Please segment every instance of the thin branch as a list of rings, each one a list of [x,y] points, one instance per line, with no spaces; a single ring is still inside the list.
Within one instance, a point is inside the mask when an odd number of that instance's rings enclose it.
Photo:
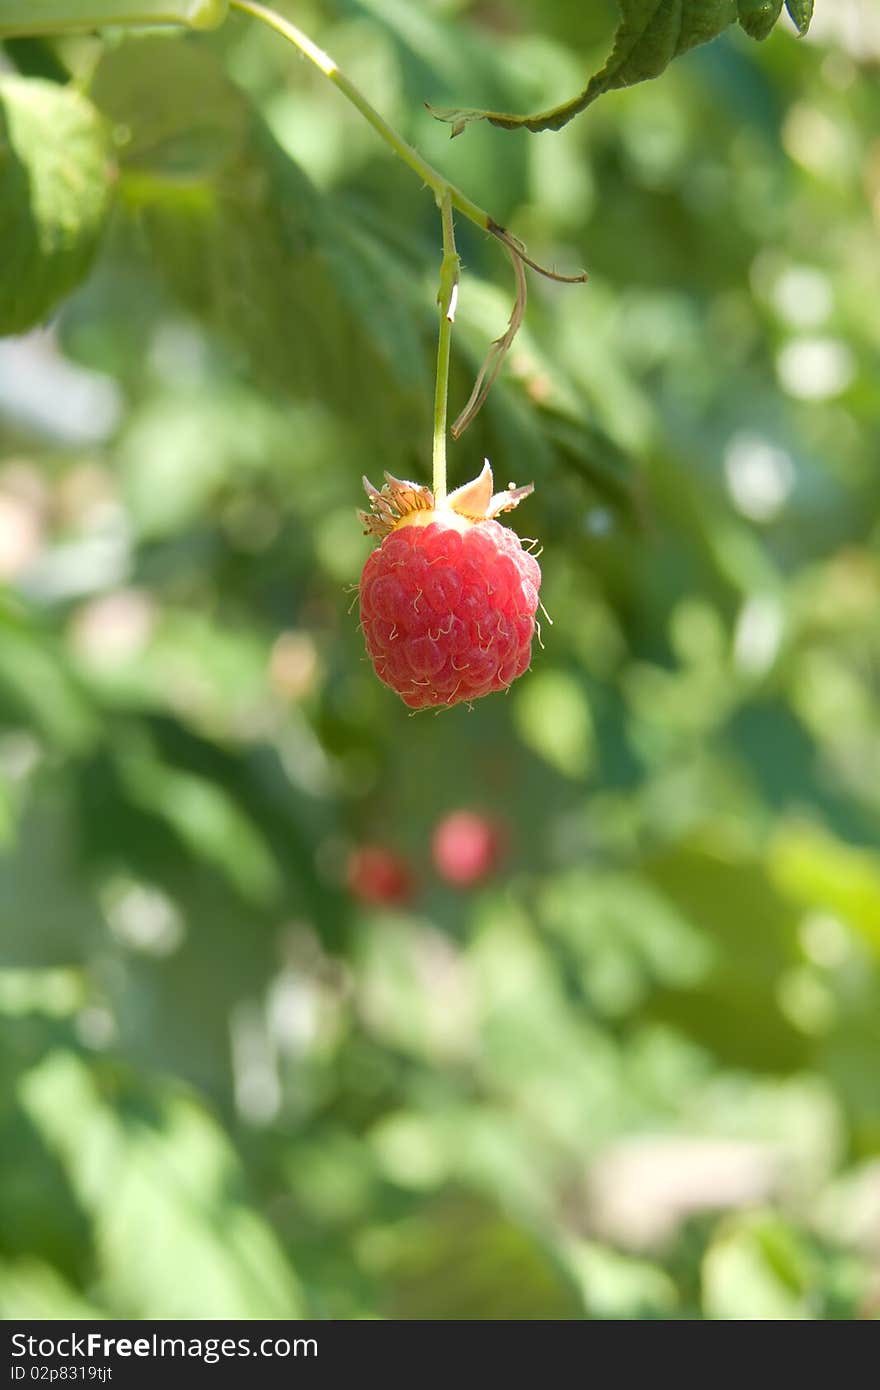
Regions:
[[[479,412],[499,374],[505,358],[523,322],[527,301],[527,282],[522,258],[505,242],[514,270],[516,282],[516,298],[506,331],[501,337],[493,342],[478,375],[470,398],[451,428],[452,437],[457,440]]]
[[[511,233],[490,219],[488,228],[489,232],[504,244],[513,255],[526,265],[547,279],[560,283],[571,284],[586,282],[589,278],[586,272],[571,276],[564,275],[542,265],[534,260],[529,256],[523,243]]]

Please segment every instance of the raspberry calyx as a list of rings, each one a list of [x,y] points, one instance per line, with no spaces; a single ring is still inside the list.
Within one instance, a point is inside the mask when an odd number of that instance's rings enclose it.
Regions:
[[[382,540],[366,561],[360,585],[360,615],[369,656],[380,680],[397,692],[411,709],[450,706],[505,689],[530,666],[541,573],[536,559],[524,549],[517,533],[495,519],[531,493],[533,485],[493,493],[492,469],[487,460],[478,478],[453,492],[438,506],[430,489],[386,474],[381,490],[364,480],[371,510],[360,513],[366,532]]]

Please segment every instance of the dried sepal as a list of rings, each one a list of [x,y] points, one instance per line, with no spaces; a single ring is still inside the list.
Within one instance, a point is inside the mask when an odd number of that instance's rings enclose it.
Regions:
[[[417,483],[399,479],[386,472],[383,487],[379,490],[364,476],[363,483],[369,502],[370,512],[359,511],[358,515],[364,526],[365,533],[382,539],[390,533],[401,519],[415,511],[433,509],[434,497],[430,489]]]
[[[488,460],[484,460],[484,466],[478,478],[450,493],[447,499],[447,505],[461,516],[474,521],[493,519],[501,513],[512,509],[533,491],[533,483],[518,488],[512,483],[503,491],[494,494],[493,472]]]
[[[386,471],[384,475],[386,481],[381,492],[391,498],[392,504],[401,516],[417,510],[431,510],[434,506],[434,499],[432,491],[423,485],[398,479]]]
[[[359,508],[357,515],[363,526],[364,533],[378,539],[383,539],[393,528],[377,516]]]
[[[532,483],[518,487],[511,483],[506,489],[493,495],[486,513],[487,519],[493,519],[504,512],[512,510],[526,497],[532,494],[535,485]]]
[[[488,460],[484,460],[483,468],[479,476],[448,494],[447,505],[464,517],[476,520],[485,518],[492,498],[493,488],[493,474]]]
[[[417,511],[435,511],[434,497],[430,489],[416,483],[396,478],[386,472],[384,486],[379,490],[365,477],[363,481],[371,509],[357,512],[367,534],[382,540],[406,517]],[[495,494],[492,467],[485,459],[479,477],[449,493],[443,506],[466,520],[474,523],[495,518],[502,513],[511,510],[533,491],[533,484],[517,487],[512,483],[505,489]]]

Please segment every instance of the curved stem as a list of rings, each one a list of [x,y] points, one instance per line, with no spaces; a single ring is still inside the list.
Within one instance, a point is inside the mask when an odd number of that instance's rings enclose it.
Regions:
[[[452,201],[448,189],[438,199],[442,222],[443,248],[438,299],[440,309],[434,413],[432,462],[433,490],[435,506],[441,505],[446,499],[446,449],[448,390],[452,329],[456,308],[460,270],[460,263],[455,243]]]
[[[447,194],[453,207],[484,230],[490,230],[494,224],[488,214],[437,170],[389,124],[338,67],[333,59],[294,24],[256,0],[230,0],[230,7],[258,19],[288,40],[334,84],[394,151],[441,200]]]
[[[452,323],[454,319],[460,268],[454,237],[453,208],[503,243],[513,259],[517,282],[517,299],[508,331],[494,346],[467,407],[452,429],[456,438],[480,408],[520,324],[525,303],[524,264],[552,279],[571,282],[585,280],[585,275],[565,277],[530,260],[523,244],[431,165],[378,112],[355,85],[341,72],[332,58],[294,24],[257,0],[229,0],[229,7],[255,18],[281,35],[332,82],[398,156],[434,194],[441,213],[443,232],[443,255],[439,292],[440,316],[433,438],[433,488],[436,505],[446,498],[446,449],[448,384]]]
[[[479,412],[498,376],[506,356],[516,337],[525,315],[527,300],[527,283],[523,260],[515,255],[509,246],[506,246],[513,266],[517,289],[516,298],[505,333],[491,344],[488,355],[479,372],[470,398],[451,428],[452,438],[457,440]]]
[[[575,275],[568,275],[562,274],[538,263],[529,256],[523,243],[504,228],[491,221],[488,230],[502,242],[509,252],[511,256],[549,280],[565,284],[585,283],[588,279],[586,272],[580,272]]]

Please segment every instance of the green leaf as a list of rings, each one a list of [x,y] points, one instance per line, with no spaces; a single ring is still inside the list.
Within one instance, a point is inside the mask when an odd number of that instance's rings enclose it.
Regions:
[[[120,758],[120,769],[126,788],[136,804],[165,820],[193,855],[219,868],[244,897],[258,903],[269,901],[280,891],[278,870],[261,833],[223,788],[207,778],[169,766],[151,755],[144,744],[143,749]]]
[[[781,0],[618,0],[621,15],[611,54],[602,69],[591,77],[586,87],[572,99],[546,111],[528,116],[474,109],[429,109],[436,118],[452,125],[452,136],[459,135],[468,123],[484,119],[503,129],[559,130],[604,93],[658,77],[674,58],[715,38],[737,20],[755,39],[767,37],[781,10]],[[806,31],[812,12],[812,0],[788,0],[788,9],[802,33]]]
[[[656,987],[695,987],[708,976],[715,961],[708,940],[667,899],[648,884],[623,873],[606,872],[593,868],[573,870],[552,880],[540,897],[540,917],[547,931],[563,943],[593,1008],[612,1016],[630,1011]]]
[[[12,968],[42,968],[66,965],[82,959],[88,945],[102,929],[100,907],[89,882],[83,877],[77,822],[78,805],[67,795],[49,793],[34,798],[21,816],[14,848],[0,854],[0,964],[7,971]]]
[[[739,25],[754,39],[762,40],[768,36],[779,17],[782,7],[782,0],[737,0]]]
[[[227,0],[0,0],[0,37],[19,35],[47,34],[117,25],[185,24],[194,28],[209,28],[220,24],[227,15]]]
[[[761,1212],[731,1221],[724,1227],[707,1252],[702,1269],[703,1302],[706,1318],[720,1320],[803,1320],[821,1315],[815,1300],[818,1269],[813,1253],[798,1232],[774,1214]]]
[[[146,403],[131,419],[131,424],[120,443],[119,468],[125,498],[140,534],[154,537],[175,534],[197,523],[226,488],[238,480],[252,479],[267,471],[270,460],[282,454],[282,432],[287,422],[268,409],[260,396],[236,386],[226,385],[212,394],[192,387],[178,393],[167,393]]]
[[[286,1318],[303,1316],[302,1298],[296,1278],[268,1225],[243,1196],[240,1166],[232,1146],[217,1122],[194,1099],[167,1089],[136,1087],[121,1074],[115,1085],[115,1107],[108,1104],[100,1079],[71,1052],[55,1050],[22,1077],[17,1090],[23,1109],[64,1170],[79,1203],[93,1221],[98,1258],[97,1291],[118,1316],[137,1311],[154,1318],[194,1318],[207,1308],[218,1318]],[[168,1252],[174,1250],[173,1267],[168,1264]]]
[[[424,420],[431,384],[421,322],[425,309],[418,280],[379,237],[362,224],[361,214],[323,197],[277,143],[241,91],[227,78],[214,53],[194,43],[150,36],[108,51],[98,66],[92,86],[93,100],[125,137],[120,149],[121,197],[137,225],[139,244],[147,242],[151,258],[180,302],[236,348],[250,377],[301,398],[316,398],[388,441],[387,466],[394,468],[393,448],[403,449]]]
[[[400,1319],[575,1319],[583,1317],[583,1306],[567,1269],[533,1234],[476,1199],[452,1198],[435,1203],[419,1216],[388,1227],[383,1255],[391,1300],[389,1316]]]
[[[594,750],[594,735],[591,714],[585,691],[575,677],[562,670],[543,669],[515,691],[514,720],[523,742],[562,774],[578,779],[586,775],[592,761]]]
[[[63,84],[70,80],[70,71],[56,53],[51,39],[47,37],[24,36],[16,38],[8,38],[3,41],[4,51],[16,72],[25,77],[43,78],[56,83]]]
[[[584,1294],[584,1300],[592,1318],[639,1320],[668,1317],[678,1310],[678,1296],[673,1280],[658,1264],[623,1253],[598,1243],[579,1240],[572,1249],[568,1257]]]
[[[50,1265],[43,1261],[28,1257],[20,1259],[0,1261],[0,1300],[4,1309],[4,1318],[8,1320],[21,1320],[62,1318],[66,1320],[92,1320],[106,1318],[106,1313],[87,1301]]]
[[[806,34],[813,16],[814,6],[814,0],[786,0],[786,8],[800,35]]]
[[[0,221],[3,227],[3,272],[0,278],[0,334],[22,332],[44,318],[86,275],[95,253],[110,199],[111,165],[104,125],[91,103],[79,92],[44,80],[5,76],[0,79]]]
[[[807,824],[793,824],[780,829],[771,843],[769,861],[771,874],[779,889],[794,901],[812,908],[836,913],[862,935],[875,952],[880,953],[880,855],[868,848],[859,848],[846,844],[818,827]]]
[[[98,724],[83,692],[71,676],[54,643],[41,632],[14,620],[0,620],[0,710],[8,717],[10,713],[38,732],[55,746],[69,752],[83,751],[92,745],[98,732]]]
[[[554,446],[560,458],[576,476],[601,498],[605,499],[631,520],[638,520],[642,505],[639,494],[641,484],[632,455],[625,451],[601,426],[583,419],[574,419],[544,407],[539,418],[543,434]]]
[[[724,855],[696,843],[662,853],[645,865],[645,876],[687,920],[706,931],[713,959],[712,968],[688,987],[669,988],[654,995],[652,1007],[655,1016],[680,1029],[734,1066],[781,1071],[801,1066],[810,1045],[807,1037],[794,1028],[779,1004],[779,984],[798,959],[796,936],[798,914],[778,891],[761,861],[746,854]]]
[[[90,96],[95,105],[116,126],[121,178],[131,200],[148,203],[170,187],[191,186],[206,181],[231,164],[240,153],[247,138],[249,115],[246,101],[214,56],[198,43],[180,41],[179,37],[148,36],[105,52],[92,79]]]

